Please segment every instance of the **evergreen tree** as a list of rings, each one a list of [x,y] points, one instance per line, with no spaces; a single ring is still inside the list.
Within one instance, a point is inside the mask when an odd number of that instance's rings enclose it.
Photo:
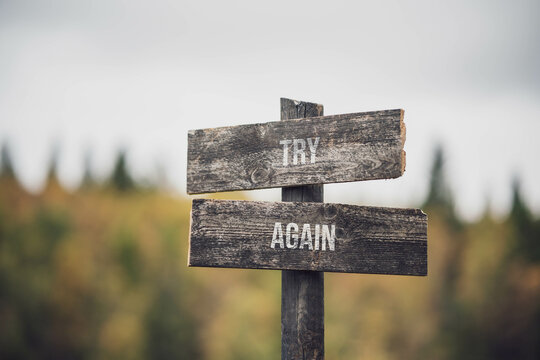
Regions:
[[[439,342],[448,349],[449,358],[474,358],[476,351],[470,344],[469,339],[473,338],[474,333],[471,320],[462,306],[459,291],[459,281],[462,274],[462,263],[467,242],[466,234],[464,225],[460,222],[455,213],[453,197],[448,185],[444,167],[445,159],[443,149],[439,144],[435,149],[431,170],[428,194],[422,207],[426,210],[429,216],[438,219],[449,236],[446,241],[444,256],[439,260],[445,263],[439,274],[438,289],[438,300],[435,305],[439,307],[440,317],[440,323],[435,343]]]
[[[509,220],[513,227],[516,239],[516,250],[519,255],[528,260],[534,262],[540,262],[540,234],[539,223],[534,221],[532,214],[522,197],[520,182],[517,178],[513,180],[512,189],[512,206],[509,216]]]
[[[4,142],[2,146],[1,153],[1,163],[0,176],[3,178],[8,178],[12,179],[15,178],[15,174],[8,145]]]
[[[525,227],[532,222],[532,216],[530,211],[524,201],[522,197],[520,180],[516,177],[512,183],[512,205],[510,213],[510,218],[513,222],[517,224]]]
[[[442,147],[438,145],[435,150],[435,154],[431,170],[430,185],[428,195],[424,203],[424,206],[449,206],[451,202],[450,197],[450,193],[447,186],[443,167],[444,165],[444,156]]]
[[[444,215],[452,226],[457,229],[460,227],[460,222],[455,213],[454,203],[453,198],[446,179],[446,175],[444,169],[445,156],[441,145],[437,145],[432,166],[431,171],[428,195],[422,207],[429,209],[436,209],[444,214]]]
[[[47,172],[46,184],[43,190],[43,193],[54,194],[61,196],[66,195],[65,190],[59,180],[58,173],[59,145],[55,144],[52,150]]]
[[[135,188],[135,183],[128,171],[127,164],[126,154],[124,150],[119,151],[111,177],[111,185],[117,190],[122,192],[132,190]]]
[[[58,182],[58,174],[57,176],[58,166],[59,149],[58,145],[54,145],[49,163],[49,166],[47,172],[47,182],[50,183],[54,182]]]
[[[95,185],[95,181],[93,176],[92,173],[91,167],[92,163],[91,159],[91,155],[90,151],[85,152],[84,161],[84,170],[82,179],[81,184],[81,188],[89,188]]]

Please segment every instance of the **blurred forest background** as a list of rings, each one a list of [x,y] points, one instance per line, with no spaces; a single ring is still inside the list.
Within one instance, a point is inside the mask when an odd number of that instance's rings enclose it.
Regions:
[[[130,174],[125,152],[119,152],[114,168],[107,179],[94,179],[87,163],[82,183],[76,191],[67,191],[57,179],[55,158],[51,160],[46,185],[40,193],[30,193],[21,186],[8,147],[3,145],[1,156],[0,193],[0,359],[278,359],[280,355],[280,271],[187,268],[190,201],[156,185],[137,183]],[[326,354],[327,359],[540,359],[540,219],[529,210],[521,194],[518,179],[513,184],[512,210],[502,219],[493,217],[487,204],[483,218],[472,223],[463,221],[455,214],[452,194],[445,178],[443,152],[439,147],[432,162],[430,187],[423,204],[409,204],[422,207],[429,217],[429,269],[427,277],[413,277],[345,274],[325,274]],[[246,193],[221,194],[226,198],[247,199]]]

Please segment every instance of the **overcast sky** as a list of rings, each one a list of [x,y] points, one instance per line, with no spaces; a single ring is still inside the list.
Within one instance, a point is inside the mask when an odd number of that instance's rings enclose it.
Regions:
[[[325,201],[392,206],[418,205],[425,196],[434,145],[441,142],[447,155],[446,170],[461,214],[474,220],[489,201],[497,214],[504,214],[509,207],[511,178],[519,175],[528,203],[540,213],[540,143],[536,138],[540,132],[540,1],[377,1],[200,1],[160,0],[148,1],[0,0],[0,141],[9,141],[19,176],[28,189],[36,191],[41,187],[54,143],[60,148],[60,177],[67,186],[75,187],[81,179],[84,154],[90,150],[95,173],[103,177],[110,171],[117,149],[127,148],[132,171],[140,177],[153,177],[161,167],[178,193],[185,194],[187,129],[212,127],[279,120],[279,97],[323,103],[326,115],[350,112],[404,108],[407,128],[407,170],[401,179],[327,185]],[[257,199],[280,200],[279,190],[252,191]]]

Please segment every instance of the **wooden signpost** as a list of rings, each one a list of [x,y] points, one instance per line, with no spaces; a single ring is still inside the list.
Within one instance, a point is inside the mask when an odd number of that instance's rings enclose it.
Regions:
[[[427,217],[421,210],[373,207],[323,203],[323,183],[393,178],[402,176],[405,166],[403,109],[330,116],[323,116],[323,105],[281,99],[281,122],[189,131],[188,139],[187,191],[191,194],[222,191],[282,187],[282,202],[231,201],[194,199],[192,208],[188,266],[196,266],[282,270],[282,359],[324,359],[324,272],[335,272],[410,275],[427,275]]]

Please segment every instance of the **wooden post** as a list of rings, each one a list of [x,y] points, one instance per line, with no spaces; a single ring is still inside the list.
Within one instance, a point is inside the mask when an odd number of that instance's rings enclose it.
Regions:
[[[324,272],[283,270],[282,275],[281,331],[281,360],[312,359],[324,359]],[[294,101],[289,99],[281,98],[281,120],[287,120],[319,116],[323,116],[323,106],[318,104]],[[303,186],[282,187],[282,201],[323,202],[323,185],[307,185]]]

